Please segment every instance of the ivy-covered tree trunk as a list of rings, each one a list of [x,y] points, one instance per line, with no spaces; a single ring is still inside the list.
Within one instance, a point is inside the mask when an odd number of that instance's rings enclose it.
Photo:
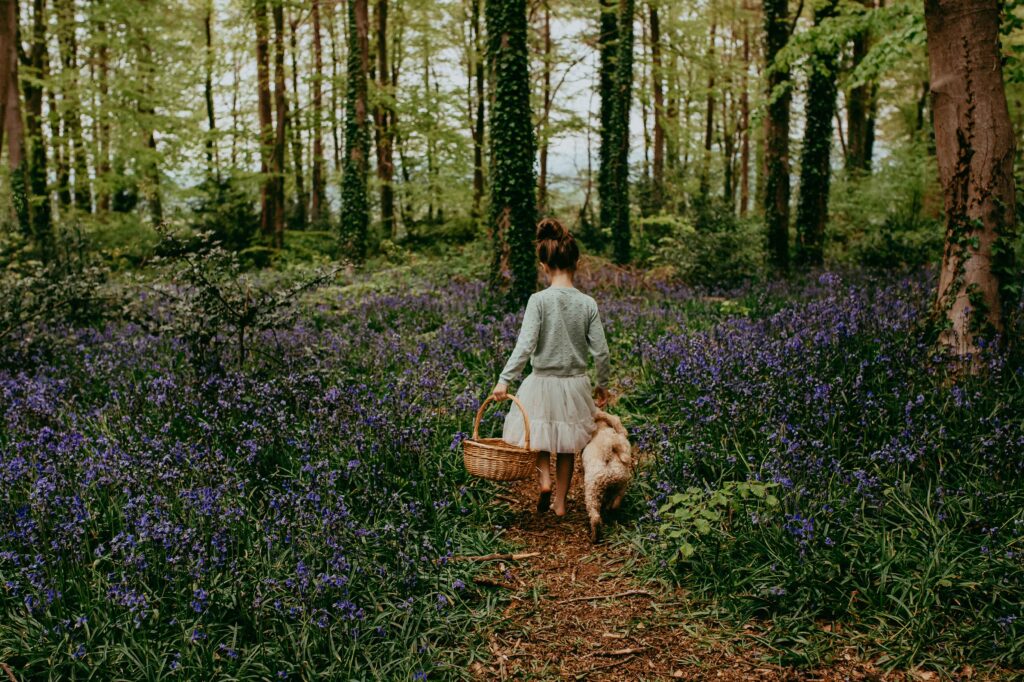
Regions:
[[[788,0],[764,0],[766,82],[768,102],[764,122],[764,171],[765,179],[763,200],[769,259],[773,267],[781,271],[787,271],[789,264],[789,237],[790,193],[789,144],[790,106],[791,98],[788,69],[776,64],[776,57],[788,42],[790,35]]]
[[[652,174],[653,183],[652,202],[658,211],[663,207],[664,197],[665,116],[664,82],[661,38],[660,19],[657,4],[649,3],[649,8],[652,92],[654,111],[653,139]]]
[[[611,228],[617,215],[614,177],[612,171],[615,155],[614,124],[615,80],[616,53],[618,42],[618,8],[615,0],[600,0],[600,30],[598,39],[600,62],[599,68],[600,124],[599,133],[600,137],[598,171],[599,224],[602,229]]]
[[[831,170],[830,161],[836,103],[837,56],[834,51],[823,49],[815,52],[811,58],[811,73],[808,79],[805,132],[801,158],[800,191],[796,221],[797,242],[796,257],[798,264],[805,266],[815,266],[823,264],[824,237],[827,220]],[[814,18],[816,26],[835,13],[836,0],[825,0],[815,9]]]
[[[493,101],[489,114],[491,163],[489,225],[493,240],[492,281],[500,287],[508,277],[508,301],[510,306],[521,307],[537,287],[537,270],[533,246],[537,214],[534,171],[535,143],[531,112],[528,58],[526,0],[486,0],[485,12],[490,72],[494,74]]]
[[[484,51],[481,38],[482,31],[480,17],[483,0],[470,0],[471,8],[471,24],[472,40],[470,66],[470,78],[475,82],[475,97],[471,97],[471,106],[473,122],[472,135],[474,154],[473,197],[473,218],[479,219],[482,215],[482,206],[485,187],[484,148],[485,124],[485,110]]]
[[[369,220],[368,189],[369,142],[367,76],[369,68],[368,13],[367,0],[348,0],[348,15],[349,48],[348,52],[345,133],[345,158],[342,183],[341,210],[341,227],[342,239],[348,246],[354,258],[360,261],[366,257]]]
[[[614,145],[613,170],[613,190],[615,197],[615,212],[612,227],[613,257],[618,264],[628,263],[631,258],[631,240],[629,182],[629,120],[632,97],[633,63],[633,22],[635,11],[635,0],[620,0],[620,13],[618,19],[618,44],[616,50],[615,91],[613,114]]]
[[[1003,297],[1012,270],[1012,245],[1015,228],[1015,191],[1013,171],[1015,140],[1006,102],[999,45],[1000,5],[996,0],[925,0],[925,14],[937,159],[945,200],[946,240],[936,299],[936,312],[946,323],[939,342],[960,358],[978,352],[978,337],[1003,332]]]
[[[91,212],[91,198],[88,168],[81,122],[81,100],[79,88],[78,46],[76,9],[74,0],[57,0],[56,5],[58,45],[63,68],[62,75],[62,98],[64,106],[62,113],[66,135],[70,143],[69,151],[74,172],[74,185],[72,191],[75,207],[84,212]]]

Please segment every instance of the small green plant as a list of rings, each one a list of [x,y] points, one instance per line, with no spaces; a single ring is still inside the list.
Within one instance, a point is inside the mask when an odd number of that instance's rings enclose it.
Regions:
[[[778,507],[779,501],[771,491],[779,484],[769,482],[749,481],[744,482],[727,481],[718,490],[708,491],[692,486],[681,492],[671,494],[659,510],[662,522],[659,528],[660,535],[667,540],[666,545],[679,545],[669,561],[676,564],[681,560],[689,560],[696,552],[700,544],[714,538],[724,541],[728,540],[733,517],[750,506],[771,509]]]

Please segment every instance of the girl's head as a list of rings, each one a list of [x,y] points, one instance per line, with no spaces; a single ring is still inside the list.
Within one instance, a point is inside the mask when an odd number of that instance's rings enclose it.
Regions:
[[[575,271],[580,254],[579,249],[572,234],[557,220],[553,218],[544,218],[538,223],[536,235],[537,243],[537,255],[540,262],[551,270]]]

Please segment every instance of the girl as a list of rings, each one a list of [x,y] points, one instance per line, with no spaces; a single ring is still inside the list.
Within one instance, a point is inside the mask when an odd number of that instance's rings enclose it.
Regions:
[[[572,235],[556,220],[547,217],[537,225],[537,254],[549,287],[530,296],[516,345],[493,390],[493,396],[498,400],[507,396],[508,384],[519,376],[527,361],[531,359],[532,373],[522,382],[517,395],[527,414],[531,429],[531,448],[538,449],[537,464],[540,495],[536,510],[543,513],[551,503],[550,454],[557,453],[554,511],[559,517],[565,514],[566,497],[572,478],[575,452],[582,450],[588,442],[594,427],[594,412],[608,402],[610,395],[606,388],[609,366],[609,353],[596,303],[593,298],[574,288],[573,279],[579,256],[579,249]],[[510,408],[504,423],[503,440],[524,447],[524,426],[520,410]],[[592,393],[590,380],[587,375],[587,350],[594,356],[597,388]]]

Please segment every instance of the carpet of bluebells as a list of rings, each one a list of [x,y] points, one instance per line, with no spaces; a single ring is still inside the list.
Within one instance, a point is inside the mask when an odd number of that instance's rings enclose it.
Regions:
[[[292,678],[448,679],[461,677],[482,650],[482,633],[498,616],[501,596],[472,582],[479,565],[453,557],[500,550],[506,517],[491,501],[497,485],[468,477],[462,469],[460,443],[515,340],[520,315],[489,316],[483,283],[409,281],[389,287],[328,288],[311,296],[297,325],[255,338],[250,359],[213,372],[183,340],[121,321],[97,327],[55,324],[12,341],[0,367],[0,658],[24,679],[69,679],[113,671],[124,679]],[[645,461],[613,541],[633,542],[650,576],[680,582],[716,605],[721,619],[770,618],[776,623],[764,645],[796,660],[823,661],[829,638],[842,637],[897,664],[967,660],[1022,664],[1024,577],[1024,378],[1019,360],[994,348],[984,353],[985,372],[955,379],[922,330],[932,287],[927,273],[903,279],[847,273],[704,296],[686,287],[631,278],[577,283],[597,297],[608,331],[623,416]],[[693,487],[711,494],[725,481],[770,481],[780,502],[775,508],[745,501],[716,532],[702,535],[692,556],[680,561],[658,510],[674,492]],[[503,412],[496,410],[486,422],[496,429]]]
[[[649,570],[663,576],[667,573],[742,621],[754,615],[772,623],[761,639],[782,661],[827,663],[830,644],[854,642],[891,667],[926,663],[953,668],[970,661],[1020,668],[1024,660],[1024,377],[1020,356],[992,345],[982,350],[977,376],[966,376],[936,350],[924,326],[934,294],[934,280],[925,273],[901,279],[827,273],[799,288],[781,291],[771,286],[747,299],[748,311],[692,333],[669,333],[637,340],[637,388],[627,401],[635,416],[637,448],[655,456],[647,471],[636,542],[651,559]],[[678,544],[661,539],[691,516],[686,510],[663,519],[666,503],[684,489],[699,489],[708,500],[729,481],[765,481],[779,504],[766,505],[766,496],[732,500],[731,514],[714,528],[681,536],[693,540],[685,558],[679,561]],[[695,516],[708,507],[690,502]],[[1011,314],[1019,325],[1020,307]]]

